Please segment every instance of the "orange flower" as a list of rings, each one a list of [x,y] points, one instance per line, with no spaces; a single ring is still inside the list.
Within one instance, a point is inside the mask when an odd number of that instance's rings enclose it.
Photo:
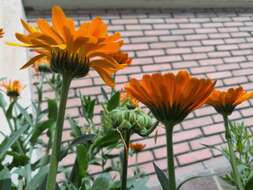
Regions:
[[[128,101],[129,101],[129,102],[132,106],[137,107],[139,106],[139,101],[125,92],[122,92],[120,95],[120,101],[124,103]]]
[[[49,60],[45,57],[44,57],[40,59],[35,62],[32,66],[34,68],[35,72],[51,72]]]
[[[14,81],[9,80],[9,82],[5,81],[0,84],[0,86],[1,86],[5,89],[6,93],[9,97],[13,97],[14,98],[19,96],[21,91],[24,87],[19,80],[12,80]]]
[[[172,74],[174,73],[169,73],[162,75],[158,73],[151,75],[144,75],[142,79],[139,81],[135,79],[131,79],[129,83],[126,87],[126,91],[132,96],[147,106],[152,112],[157,119],[162,122],[166,125],[174,125],[180,122],[192,111],[202,106],[206,101],[209,96],[213,90],[215,83],[208,79],[198,79],[191,76],[185,71],[181,71],[176,75]]]
[[[132,151],[136,153],[140,152],[144,149],[146,145],[141,143],[132,143],[130,144],[129,145],[129,146]]]
[[[12,43],[7,43],[10,45],[26,47],[37,51],[39,54],[28,61],[22,68],[26,68],[33,64],[38,60],[44,57],[52,61],[50,63],[53,71],[62,73],[67,72],[75,77],[81,77],[87,75],[90,67],[91,67],[97,71],[106,84],[113,86],[114,82],[112,76],[117,70],[124,68],[128,64],[120,65],[111,55],[119,52],[123,42],[120,38],[120,34],[116,33],[109,35],[107,30],[107,26],[99,16],[88,22],[81,24],[79,28],[75,28],[75,24],[73,18],[67,18],[62,10],[59,6],[54,6],[52,9],[52,25],[50,25],[46,19],[37,19],[37,27],[33,27],[21,19],[22,24],[28,33],[27,35],[18,33],[16,33],[16,38],[23,43],[22,44]],[[54,55],[60,62],[55,63]]]
[[[4,32],[2,28],[0,28],[0,38],[2,38],[4,34]]]
[[[236,106],[249,99],[252,97],[253,97],[253,92],[247,92],[241,87],[237,87],[239,88],[231,88],[226,91],[224,91],[214,90],[210,97],[208,99],[207,104],[213,106],[216,110],[219,113],[229,115],[231,114]]]

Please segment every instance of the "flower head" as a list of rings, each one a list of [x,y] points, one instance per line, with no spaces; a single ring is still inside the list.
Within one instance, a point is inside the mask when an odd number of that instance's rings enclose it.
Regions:
[[[34,68],[35,72],[43,72],[48,73],[46,72],[51,72],[50,64],[48,59],[45,57],[44,57],[40,59],[35,62],[32,66]]]
[[[215,84],[216,83],[208,79],[198,79],[191,76],[185,71],[181,71],[175,75],[176,74],[171,73],[167,73],[163,75],[158,73],[151,75],[144,75],[142,79],[139,81],[135,79],[131,79],[129,83],[126,87],[126,91],[132,96],[147,106],[152,112],[157,119],[165,124],[169,124],[174,125],[180,122],[192,111],[198,108],[204,104],[209,96],[213,90]]]
[[[0,38],[2,38],[4,34],[4,32],[2,28],[0,28]]]
[[[128,94],[126,93],[128,92],[122,92],[120,95],[120,101],[123,103],[127,102],[131,105],[130,106],[134,107],[138,107],[139,105],[139,101],[133,97]]]
[[[219,113],[229,115],[231,114],[236,106],[249,99],[252,97],[253,97],[253,92],[247,92],[241,87],[237,87],[239,88],[231,88],[226,91],[224,91],[214,90],[209,98],[208,97],[207,104],[213,106],[216,110]]]
[[[33,27],[24,21],[22,19],[21,21],[28,34],[24,34],[16,33],[16,38],[23,44],[9,43],[9,45],[20,46],[30,48],[40,53],[28,61],[22,68],[26,68],[33,64],[42,57],[46,57],[50,62],[53,71],[63,74],[66,72],[74,77],[81,77],[86,75],[91,67],[96,70],[107,85],[113,86],[114,82],[112,76],[117,70],[124,68],[128,64],[120,65],[112,56],[112,55],[119,52],[123,42],[120,38],[120,34],[116,33],[109,35],[107,30],[107,26],[99,16],[90,21],[82,24],[76,29],[74,21],[72,18],[67,18],[62,10],[59,6],[54,6],[52,9],[52,24],[50,25],[46,19],[37,19],[37,27]],[[55,59],[59,58],[62,60],[63,56],[65,59],[64,63],[61,63]]]
[[[15,98],[19,96],[21,91],[24,87],[19,80],[9,80],[9,82],[5,81],[3,81],[0,85],[1,86],[5,89],[7,95],[12,98]]]
[[[136,153],[140,152],[144,149],[146,145],[141,143],[132,143],[130,144],[129,145],[129,146],[132,151]]]

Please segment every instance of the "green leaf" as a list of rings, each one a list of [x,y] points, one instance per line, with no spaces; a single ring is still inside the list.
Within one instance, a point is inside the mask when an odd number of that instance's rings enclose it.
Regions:
[[[48,121],[44,121],[37,124],[34,128],[34,130],[32,136],[30,140],[31,143],[34,144],[37,142],[38,137],[40,137],[43,132],[47,129],[53,128],[55,124],[55,120],[46,120]]]
[[[28,125],[23,125],[25,126],[21,126],[21,128],[20,128],[14,132],[0,144],[0,160],[1,160],[10,147],[18,140],[21,135],[25,132],[28,127]]]
[[[97,148],[100,149],[107,146],[114,144],[115,144],[119,141],[120,137],[119,133],[117,131],[113,130],[108,130],[103,136],[99,137],[98,136],[93,144],[93,148]]]
[[[29,124],[31,126],[33,126],[32,118],[31,117],[27,111],[27,110],[22,107],[22,106],[17,103],[18,104],[16,104],[19,109],[21,113]]]
[[[45,178],[47,175],[48,171],[48,167],[44,167],[42,168],[41,168],[39,172],[38,171],[37,175],[34,176],[28,184],[27,189],[28,190],[36,190],[42,185],[44,180],[45,180]]]
[[[7,104],[5,100],[5,99],[4,95],[0,92],[0,107],[5,108]]]
[[[88,166],[89,157],[88,154],[88,148],[84,145],[80,144],[78,145],[77,146],[77,159],[79,168],[79,172],[80,176],[85,177],[87,172]]]
[[[49,99],[48,102],[48,118],[52,120],[56,121],[57,117],[58,109],[57,105],[57,101],[55,100]]]
[[[245,187],[245,190],[252,190],[253,188],[253,177],[251,177],[248,181]]]
[[[12,113],[15,103],[15,101],[12,101],[8,108],[6,112],[6,115],[7,119],[13,118],[12,117]]]
[[[161,185],[163,190],[167,190],[169,186],[169,180],[168,178],[160,168],[154,163],[153,163],[157,177]]]
[[[87,144],[88,142],[93,140],[96,136],[97,135],[91,134],[86,134],[88,135],[83,135],[79,137],[78,137],[72,141],[71,145],[83,144]]]
[[[112,180],[111,176],[108,174],[102,174],[96,178],[92,187],[92,190],[100,190],[104,189],[107,190],[109,188],[110,184],[110,183]]]
[[[96,99],[93,99],[89,96],[82,96],[80,93],[80,98],[82,106],[82,110],[83,116],[87,119],[92,119],[94,115],[94,110]]]
[[[107,104],[107,107],[108,111],[112,111],[114,109],[119,105],[120,101],[120,92],[119,91],[115,93],[110,99]]]
[[[80,127],[79,125],[78,127],[78,123],[73,119],[69,117],[68,116],[68,120],[71,128],[71,134],[73,137],[77,137],[81,136],[82,133]]]

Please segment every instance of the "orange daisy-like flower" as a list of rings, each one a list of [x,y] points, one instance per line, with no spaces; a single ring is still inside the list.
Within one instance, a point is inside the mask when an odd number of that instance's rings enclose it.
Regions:
[[[129,146],[132,151],[136,153],[140,152],[144,149],[146,145],[141,143],[132,143],[130,144],[129,145]]]
[[[37,19],[37,27],[33,27],[24,21],[22,19],[21,21],[28,34],[24,34],[16,33],[16,38],[23,43],[21,44],[13,43],[9,43],[9,45],[20,46],[30,48],[40,53],[28,61],[22,68],[27,68],[43,57],[49,58],[52,70],[55,72],[72,74],[75,77],[81,77],[88,74],[90,66],[97,71],[106,84],[113,86],[114,82],[111,76],[117,71],[127,66],[127,63],[120,64],[111,55],[119,52],[123,42],[120,38],[120,34],[116,33],[109,35],[107,30],[107,26],[99,16],[88,22],[81,24],[79,28],[75,28],[75,24],[73,18],[67,18],[61,8],[55,5],[52,9],[52,25],[50,25],[46,19]]]
[[[9,97],[13,97],[14,98],[19,96],[21,91],[24,87],[19,80],[9,80],[8,82],[6,81],[2,82],[0,85],[1,86],[5,89],[6,93]]]
[[[214,90],[209,98],[208,97],[207,104],[213,106],[216,110],[219,113],[229,115],[231,114],[236,106],[249,99],[252,97],[253,97],[253,92],[247,92],[241,87],[237,87],[239,88],[231,88],[226,91],[224,91]]]
[[[120,101],[124,103],[128,101],[131,105],[131,106],[138,107],[139,105],[139,101],[135,98],[126,93],[127,92],[122,92],[120,95]]]
[[[34,68],[35,72],[51,72],[50,65],[49,61],[47,57],[44,57],[40,59],[35,62],[32,66]]]
[[[4,32],[2,28],[0,28],[0,38],[2,38],[4,34]]]
[[[201,79],[195,78],[191,76],[185,71],[181,71],[177,74],[169,73],[163,75],[158,73],[151,75],[144,75],[142,79],[139,81],[135,79],[131,79],[129,83],[126,87],[126,91],[132,96],[147,106],[152,112],[157,119],[162,122],[166,125],[174,125],[180,122],[192,111],[198,108],[204,104],[214,88],[215,82],[208,79]]]

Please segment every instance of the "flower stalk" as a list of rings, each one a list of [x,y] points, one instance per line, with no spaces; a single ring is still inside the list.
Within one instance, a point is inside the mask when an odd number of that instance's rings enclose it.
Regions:
[[[166,134],[167,152],[167,161],[168,173],[169,185],[168,190],[176,190],[176,181],[175,174],[174,159],[173,142],[173,125],[171,124],[166,124]]]
[[[49,172],[47,180],[47,190],[54,190],[55,188],[57,171],[60,154],[61,148],[62,135],[64,120],[66,105],[70,84],[72,80],[72,76],[67,74],[63,74],[63,79],[61,93],[59,108],[57,117],[56,126],[53,136],[53,141],[52,152],[50,161],[50,165]]]
[[[228,117],[226,114],[223,114],[224,123],[225,127],[225,137],[227,141],[229,151],[230,161],[230,162],[232,169],[234,177],[235,177],[236,185],[237,190],[244,190],[241,179],[240,178],[239,171],[238,173],[237,167],[236,158],[235,154],[233,150],[232,142],[230,130],[229,128]]]
[[[121,181],[121,190],[127,190],[127,184],[128,168],[128,156],[129,148],[130,136],[130,132],[131,131],[127,130],[123,133],[124,142],[125,141],[123,157],[122,164]]]

